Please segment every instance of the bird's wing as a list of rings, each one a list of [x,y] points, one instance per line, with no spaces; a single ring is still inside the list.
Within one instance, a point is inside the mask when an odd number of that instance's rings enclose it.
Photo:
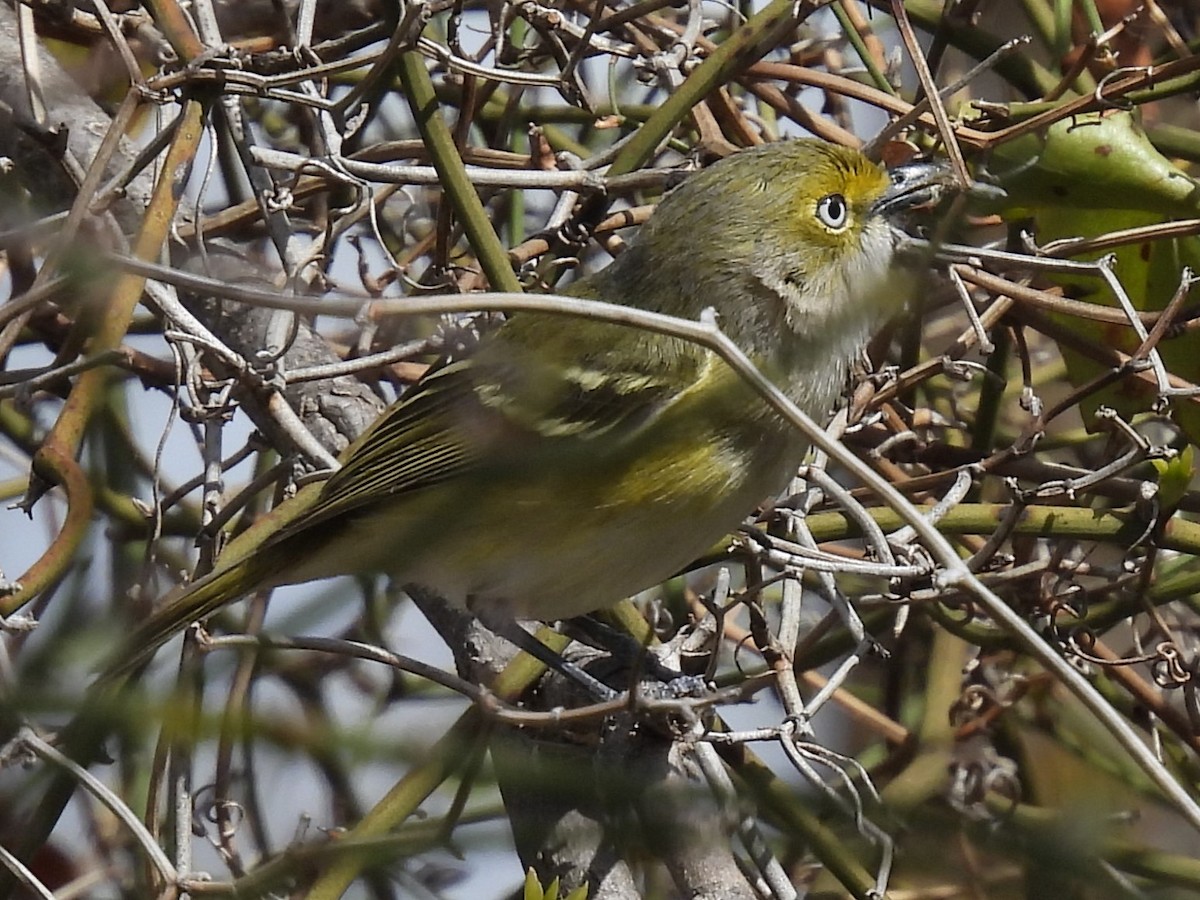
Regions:
[[[326,482],[312,511],[286,530],[293,532],[395,496],[498,465],[498,458],[519,458],[523,448],[544,450],[549,440],[566,452],[586,452],[602,437],[613,442],[605,450],[639,434],[697,381],[703,361],[701,351],[684,341],[639,336],[632,344],[608,322],[570,322],[570,337],[563,338],[564,318],[525,313],[512,318],[468,358],[438,364],[387,410],[345,455],[345,465]]]

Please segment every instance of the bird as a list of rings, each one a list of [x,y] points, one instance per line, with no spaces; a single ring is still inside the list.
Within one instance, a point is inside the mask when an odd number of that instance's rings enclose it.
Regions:
[[[597,610],[673,576],[785,486],[808,450],[805,439],[713,351],[685,339],[602,320],[526,311],[513,313],[466,354],[438,361],[345,451],[333,476],[283,503],[249,548],[221,556],[211,573],[180,589],[132,632],[108,669],[110,677],[132,671],[172,636],[250,591],[342,575],[380,574],[433,591],[450,603],[482,616],[560,620]],[[772,382],[812,418],[826,420],[847,383],[852,362],[902,299],[894,274],[903,214],[939,195],[945,170],[933,163],[913,163],[888,171],[857,150],[815,139],[794,139],[741,150],[691,175],[664,197],[628,247],[611,264],[570,284],[565,293],[694,320],[706,312]]]

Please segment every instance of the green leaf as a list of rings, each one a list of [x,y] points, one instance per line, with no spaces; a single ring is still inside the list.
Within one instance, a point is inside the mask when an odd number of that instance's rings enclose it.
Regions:
[[[1032,216],[1039,245],[1064,238],[1090,238],[1126,229],[1161,224],[1178,215],[1196,215],[1200,207],[1198,185],[1151,145],[1131,114],[1123,111],[1108,111],[1065,119],[1036,135],[1029,135],[998,147],[990,168],[1008,194],[1002,214],[1015,222]],[[1200,237],[1130,243],[1112,251],[1113,270],[1135,310],[1161,311],[1178,289],[1184,267],[1200,272]],[[1092,429],[1097,408],[1109,405],[1126,419],[1151,408],[1158,396],[1154,385],[1140,378],[1126,377],[1116,384],[1092,394],[1080,404],[1085,424]],[[1129,326],[1094,322],[1076,317],[1057,316],[1073,333],[1097,345],[1133,354],[1141,342]],[[1200,381],[1200,335],[1191,332],[1159,341],[1158,350],[1168,371],[1189,381]],[[1048,278],[1071,298],[1115,308],[1118,300],[1101,278],[1056,273]],[[1063,345],[1062,352],[1071,382],[1080,387],[1107,369]],[[1200,443],[1200,405],[1186,400],[1174,403],[1173,416],[1192,443]],[[1095,261],[1100,252],[1075,257]]]
[[[526,873],[523,894],[523,900],[545,900],[545,894],[537,877],[533,869],[529,868]]]
[[[1195,456],[1194,447],[1190,444],[1178,456],[1168,459],[1154,459],[1150,461],[1158,473],[1159,498],[1163,507],[1172,508],[1177,505],[1189,488],[1195,472],[1194,462]]]
[[[1077,115],[1056,123],[1043,130],[998,145],[986,168],[1008,195],[1004,210],[1011,215],[1034,214],[1050,205],[1080,209],[1126,209],[1170,215],[1194,216],[1200,211],[1200,194],[1197,183],[1160,153],[1151,143],[1132,114],[1121,110]]]
[[[557,876],[544,890],[531,867],[526,874],[523,895],[523,900],[559,900],[560,882]],[[587,900],[587,885],[582,885],[567,896],[564,900]]]
[[[523,895],[523,900],[559,900],[560,882],[556,877],[544,890],[531,867],[526,874]],[[588,888],[585,884],[578,887],[562,900],[587,900]]]

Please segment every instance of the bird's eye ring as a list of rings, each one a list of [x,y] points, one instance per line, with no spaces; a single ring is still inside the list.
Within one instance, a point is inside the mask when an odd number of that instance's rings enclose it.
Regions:
[[[817,215],[822,224],[833,230],[840,230],[846,227],[849,213],[847,204],[843,195],[836,193],[825,196],[817,203]]]

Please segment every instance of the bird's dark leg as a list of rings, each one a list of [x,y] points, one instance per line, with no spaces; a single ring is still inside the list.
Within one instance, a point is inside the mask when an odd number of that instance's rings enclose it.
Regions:
[[[618,663],[635,672],[644,670],[651,677],[668,684],[682,677],[682,673],[669,667],[632,636],[607,624],[593,616],[587,615],[563,621],[563,632],[574,639],[610,653]]]
[[[621,694],[575,664],[565,659],[519,625],[515,619],[502,613],[490,613],[486,611],[476,611],[476,615],[485,627],[514,644],[518,648],[581,686],[600,702],[606,702],[617,698]]]

